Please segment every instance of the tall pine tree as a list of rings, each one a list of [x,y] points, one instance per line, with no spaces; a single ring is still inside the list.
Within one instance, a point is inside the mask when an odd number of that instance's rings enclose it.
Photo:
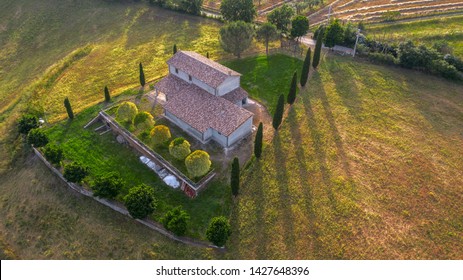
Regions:
[[[67,96],[64,101],[64,105],[66,109],[69,119],[73,120],[74,116],[70,102]]]
[[[254,154],[258,160],[261,156],[262,152],[263,132],[263,125],[261,121],[258,127],[255,139],[254,148]]]
[[[109,90],[107,86],[105,86],[104,91],[105,101],[108,102],[109,102],[111,98],[110,95]]]
[[[324,28],[321,27],[317,37],[313,60],[313,65],[312,63],[313,68],[317,68],[319,64],[320,60],[322,44],[324,33]]]
[[[284,111],[284,96],[282,93],[279,98],[277,106],[274,114],[273,121],[272,123],[275,130],[278,130],[278,128],[282,122],[283,115]]]
[[[310,69],[311,55],[311,49],[310,47],[307,51],[303,66],[301,73],[300,83],[303,88],[305,86],[307,82]]]
[[[176,44],[174,44],[173,49],[173,54],[176,54],[177,52],[177,48]]]
[[[145,77],[142,64],[140,61],[139,65],[139,69],[140,81],[141,86],[144,87],[145,85]]]
[[[239,192],[240,178],[240,172],[239,159],[236,157],[235,157],[232,164],[231,175],[231,187],[232,193],[235,197],[237,196]]]
[[[287,99],[287,103],[291,105],[293,104],[296,98],[297,86],[297,71],[295,71],[292,79],[290,88]]]

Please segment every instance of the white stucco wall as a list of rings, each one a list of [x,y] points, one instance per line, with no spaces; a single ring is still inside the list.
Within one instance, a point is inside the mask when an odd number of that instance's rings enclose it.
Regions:
[[[230,146],[234,144],[238,141],[242,139],[244,137],[248,135],[252,132],[252,124],[253,116],[246,121],[236,130],[231,134],[228,137],[228,146]]]
[[[222,135],[215,130],[212,130],[212,139],[214,139],[214,141],[218,142],[221,146],[226,147],[227,147],[227,137],[223,135]]]
[[[219,86],[218,87],[218,96],[221,96],[239,87],[240,85],[240,76],[230,76]]]
[[[203,142],[204,142],[203,137],[203,133],[200,132],[193,128],[189,125],[175,116],[176,115],[171,114],[169,111],[165,110],[165,114],[166,118],[173,122],[183,130],[200,141]]]

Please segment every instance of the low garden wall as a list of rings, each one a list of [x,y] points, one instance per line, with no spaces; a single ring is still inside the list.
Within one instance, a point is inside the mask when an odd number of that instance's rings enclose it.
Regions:
[[[211,181],[215,174],[213,170],[204,176],[199,182],[195,183],[162,157],[162,156],[153,151],[147,146],[133,136],[134,135],[120,125],[109,115],[102,110],[99,114],[100,120],[111,129],[114,133],[119,135],[124,138],[127,143],[141,154],[168,171],[169,173],[173,175],[181,182],[180,185],[182,191],[188,196],[192,198],[196,197],[202,189],[203,190],[207,185],[207,183]]]
[[[120,202],[100,198],[93,196],[93,192],[84,188],[77,184],[67,181],[58,169],[57,169],[45,159],[43,155],[37,149],[33,147],[33,150],[37,157],[55,174],[64,182],[66,183],[69,188],[87,197],[91,198],[100,203],[126,216],[131,217],[127,209]],[[136,221],[165,236],[171,239],[185,244],[199,247],[212,248],[218,249],[218,247],[209,243],[201,241],[186,237],[179,237],[168,231],[160,224],[153,221],[149,219],[135,219]]]

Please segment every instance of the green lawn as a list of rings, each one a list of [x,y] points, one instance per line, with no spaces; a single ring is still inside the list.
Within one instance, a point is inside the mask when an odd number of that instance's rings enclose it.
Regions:
[[[437,41],[444,40],[453,48],[455,56],[456,55],[463,58],[463,16],[455,16],[425,20],[421,20],[404,23],[391,23],[367,26],[366,31],[367,35],[383,41],[402,41],[410,39],[416,42],[431,45]]]
[[[235,60],[228,62],[224,62],[225,65],[242,74],[241,81],[241,86],[250,93],[251,98],[258,100],[267,107],[272,115],[274,111],[280,94],[284,94],[286,98],[289,91],[291,81],[294,71],[297,71],[299,76],[302,68],[302,61],[298,59],[289,57],[281,54],[278,54],[267,57],[263,55],[256,57],[245,58],[240,60]]]
[[[233,206],[232,215],[233,232],[229,255],[234,258],[250,259],[460,259],[463,255],[463,206],[460,202],[463,188],[463,86],[417,72],[354,61],[350,58],[332,57],[322,61],[319,71],[313,74],[306,89],[302,91],[278,133],[264,151],[262,159],[245,172],[242,178],[241,194]],[[255,75],[252,70],[242,75]]]
[[[175,190],[165,185],[155,173],[141,163],[135,151],[128,147],[118,144],[113,134],[109,133],[101,135],[93,130],[101,124],[95,124],[85,130],[83,126],[95,116],[102,107],[98,105],[82,111],[72,122],[64,121],[46,130],[51,141],[62,147],[65,152],[66,161],[77,161],[89,166],[90,174],[86,180],[89,185],[95,176],[107,174],[109,172],[118,172],[127,183],[119,196],[120,201],[130,188],[139,184],[143,183],[153,187],[158,201],[158,206],[152,218],[159,220],[168,210],[180,205],[190,214],[191,218],[187,235],[199,238],[205,239],[205,231],[211,218],[220,215],[228,215],[230,199],[228,185],[218,180],[213,181],[203,193],[196,199],[189,199],[180,189]]]

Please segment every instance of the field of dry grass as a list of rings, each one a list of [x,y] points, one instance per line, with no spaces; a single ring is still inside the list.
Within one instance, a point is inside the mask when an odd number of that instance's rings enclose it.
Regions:
[[[422,16],[439,13],[447,13],[463,10],[463,3],[459,0],[336,0],[331,5],[331,17],[349,21],[378,21],[383,20],[386,12],[399,12],[401,17]],[[314,12],[309,12],[308,16],[310,21],[311,25],[317,25],[327,21],[329,6],[325,6],[324,8]]]
[[[241,194],[232,211],[233,229],[231,248],[233,257],[248,259],[461,259],[463,255],[463,207],[461,203],[463,190],[463,86],[408,70],[372,65],[347,58],[333,57],[323,61],[320,70],[314,73],[306,89],[302,91],[271,145],[266,146],[262,159],[245,172]]]

